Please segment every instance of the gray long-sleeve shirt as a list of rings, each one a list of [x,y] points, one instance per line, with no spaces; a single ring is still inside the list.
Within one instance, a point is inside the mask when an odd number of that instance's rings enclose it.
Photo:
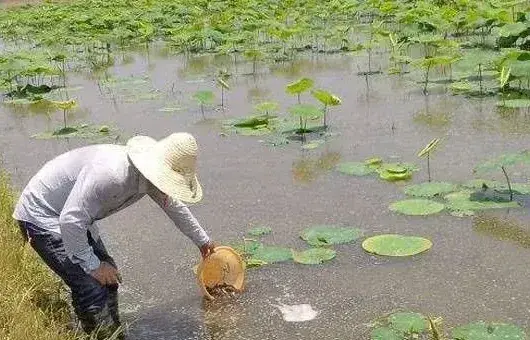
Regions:
[[[42,168],[29,182],[23,191],[13,213],[13,218],[31,223],[41,228],[61,234],[67,254],[72,262],[80,264],[85,271],[89,272],[99,267],[100,262],[88,243],[87,231],[91,232],[92,236],[97,239],[99,235],[95,221],[102,219],[134,203],[147,194],[162,208],[180,230],[199,247],[208,242],[210,238],[184,203],[170,199],[145,179],[129,160],[124,146],[107,144],[102,144],[75,149],[59,156],[46,163]]]

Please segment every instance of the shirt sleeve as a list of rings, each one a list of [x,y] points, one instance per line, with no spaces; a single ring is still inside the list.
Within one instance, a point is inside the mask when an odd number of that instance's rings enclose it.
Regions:
[[[112,194],[114,181],[112,177],[107,176],[103,173],[98,171],[92,166],[86,166],[81,171],[66,201],[59,218],[61,233],[66,253],[69,258],[72,262],[80,265],[87,274],[100,266],[100,261],[94,252],[92,247],[88,243],[87,230],[101,213],[103,209],[102,204],[104,200],[104,195]]]
[[[169,197],[152,185],[149,185],[149,188],[146,193],[160,206],[177,227],[184,234],[198,247],[200,247],[210,241],[210,238],[204,229],[200,225],[187,206],[182,201],[170,199]]]

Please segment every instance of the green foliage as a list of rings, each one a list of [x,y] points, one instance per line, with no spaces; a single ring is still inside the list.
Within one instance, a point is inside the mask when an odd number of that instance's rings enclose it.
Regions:
[[[272,230],[270,227],[257,227],[253,228],[248,231],[248,235],[253,236],[261,236],[269,234],[273,231]]]
[[[317,265],[331,260],[336,257],[336,251],[326,248],[312,248],[300,252],[296,251],[293,251],[293,260],[297,263],[309,265]]]
[[[438,138],[435,138],[428,144],[418,153],[418,157],[424,157],[431,153],[438,145],[440,141]]]
[[[305,119],[310,119],[317,118],[323,116],[323,112],[320,109],[313,105],[307,104],[297,104],[290,107],[289,111],[293,116],[298,117]]]
[[[202,91],[197,91],[193,96],[193,97],[199,104],[204,105],[209,105],[213,103],[215,96],[212,91],[204,90],[200,90]]]
[[[398,312],[390,315],[388,319],[390,324],[392,328],[400,332],[408,334],[416,333],[420,333],[428,329],[428,322],[426,318],[422,314],[418,313],[410,312]]]
[[[341,99],[335,95],[329,92],[322,90],[318,89],[312,91],[311,94],[318,100],[323,104],[326,106],[336,106],[341,104]]]
[[[526,335],[523,329],[511,324],[499,323],[486,323],[482,321],[477,322],[461,326],[452,330],[452,338],[460,340],[512,340],[522,340],[526,339]]]
[[[432,242],[429,240],[421,237],[413,236],[407,236],[392,234],[386,234],[384,235],[379,235],[368,238],[362,242],[362,246],[365,251],[378,255],[399,257],[404,256],[410,256],[418,254],[428,250],[432,247]]]
[[[363,235],[363,230],[356,228],[347,228],[334,226],[322,225],[318,225],[304,230],[300,233],[300,237],[308,243],[309,245],[318,247],[331,245],[349,243],[358,239]]]
[[[298,95],[302,93],[307,91],[313,87],[314,82],[312,79],[308,78],[301,78],[295,82],[291,83],[286,86],[286,89],[287,93],[294,95]]]
[[[500,170],[502,166],[503,167],[511,166],[521,164],[530,164],[530,150],[524,150],[524,151],[502,155],[494,159],[485,162],[475,167],[474,172],[478,173],[482,173],[496,170]]]
[[[404,190],[406,195],[417,197],[432,198],[440,196],[457,190],[458,186],[454,184],[445,182],[428,182],[407,186]]]
[[[288,261],[293,258],[291,249],[287,248],[272,246],[263,246],[256,249],[251,256],[250,260],[257,260],[265,262],[268,264]]]
[[[279,104],[275,102],[262,102],[260,103],[255,105],[255,111],[261,114],[269,115],[274,114],[279,110]]]
[[[336,169],[340,172],[349,175],[359,176],[363,176],[371,174],[375,172],[375,170],[365,163],[361,162],[345,162],[337,165]]]
[[[413,215],[418,216],[435,214],[441,212],[445,208],[444,204],[429,200],[423,199],[409,199],[392,203],[389,207],[391,211],[397,212],[406,215]]]
[[[518,208],[519,206],[518,202],[508,201],[493,201],[488,199],[484,200],[479,197],[473,196],[476,191],[468,190],[462,190],[462,191],[449,194],[444,197],[447,202],[446,207],[454,216],[469,216],[474,215],[475,211],[491,209]]]

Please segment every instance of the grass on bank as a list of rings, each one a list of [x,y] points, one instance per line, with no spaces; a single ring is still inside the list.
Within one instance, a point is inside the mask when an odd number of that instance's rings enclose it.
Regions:
[[[76,339],[76,334],[66,328],[70,319],[69,306],[62,283],[48,268],[43,265],[29,244],[25,245],[16,225],[11,217],[13,209],[15,196],[6,174],[0,170],[0,340],[25,340],[29,339],[52,340],[71,340]]]

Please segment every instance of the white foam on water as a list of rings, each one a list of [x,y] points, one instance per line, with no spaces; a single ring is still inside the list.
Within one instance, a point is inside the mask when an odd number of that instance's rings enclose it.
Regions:
[[[277,305],[272,305],[279,309],[282,314],[283,319],[288,322],[302,322],[309,321],[314,319],[318,316],[320,312],[313,309],[309,304],[290,305],[282,304]]]

